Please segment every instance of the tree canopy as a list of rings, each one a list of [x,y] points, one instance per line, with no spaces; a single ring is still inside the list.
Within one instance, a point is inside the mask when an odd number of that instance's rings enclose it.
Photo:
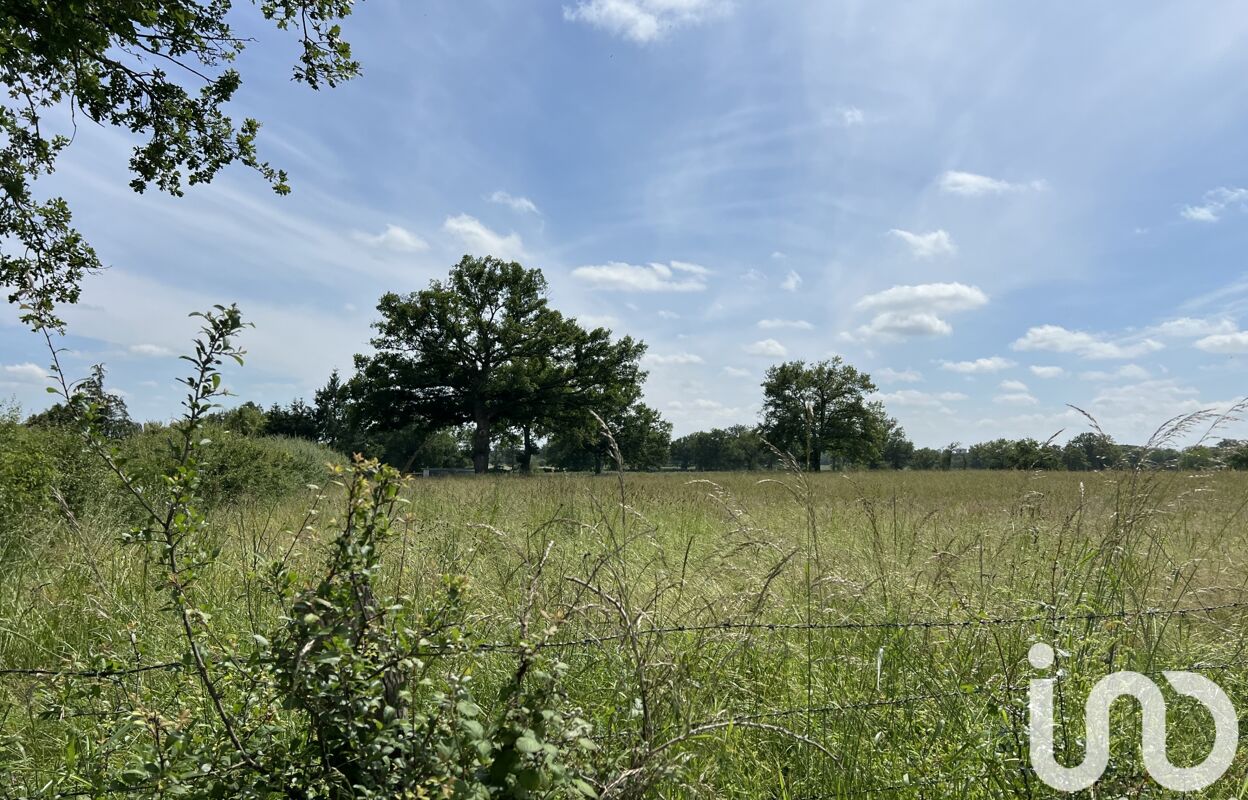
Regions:
[[[867,460],[879,445],[880,435],[886,425],[882,407],[869,401],[867,396],[876,389],[868,375],[837,357],[807,365],[805,361],[792,361],[773,366],[767,371],[763,385],[764,397],[761,428],[770,442],[800,458],[804,455],[810,471],[819,471],[823,454],[851,461]]]
[[[464,256],[444,281],[433,280],[427,289],[405,295],[385,294],[377,306],[382,318],[375,323],[374,354],[357,356],[351,392],[361,418],[369,427],[392,430],[423,421],[433,428],[471,425],[474,470],[482,472],[488,468],[491,436],[504,429],[523,429],[527,439],[534,430],[584,426],[591,410],[608,417],[629,407],[639,395],[644,374],[638,363],[646,347],[628,337],[613,341],[605,328],[585,329],[549,306],[546,281],[541,271],[491,257]]]
[[[134,147],[130,161],[131,187],[140,193],[151,185],[176,196],[188,185],[210,182],[222,168],[238,162],[259,172],[279,194],[289,191],[286,173],[260,160],[255,144],[260,125],[255,119],[233,120],[224,110],[241,85],[241,74],[231,66],[249,40],[233,32],[230,2],[194,0],[82,0],[78,2],[5,2],[0,30],[0,76],[11,102],[0,107],[0,285],[11,287],[10,301],[28,305],[27,321],[59,325],[52,305],[78,300],[81,276],[102,266],[96,252],[72,226],[71,211],[63,198],[37,199],[33,186],[40,176],[53,172],[58,156],[73,140],[66,129],[79,114],[96,123],[119,127],[146,139]],[[263,18],[298,37],[301,50],[293,71],[294,80],[315,89],[352,78],[360,70],[336,23],[351,12],[352,0],[262,0],[256,3]]]

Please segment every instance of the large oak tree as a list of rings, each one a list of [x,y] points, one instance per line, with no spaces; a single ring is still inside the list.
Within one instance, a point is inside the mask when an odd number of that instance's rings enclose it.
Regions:
[[[549,306],[546,281],[541,271],[491,257],[464,256],[444,281],[432,281],[428,289],[405,295],[390,293],[381,298],[373,354],[357,356],[352,392],[360,417],[377,429],[397,429],[421,421],[433,428],[460,425],[471,425],[474,470],[488,470],[491,436],[505,429],[525,430],[525,437],[585,418],[590,409],[611,410],[621,398],[635,399],[645,373],[637,366],[645,346],[627,337],[614,342],[605,328],[587,330]]]
[[[819,471],[823,454],[851,461],[867,461],[878,446],[884,421],[882,407],[868,400],[868,395],[876,389],[869,376],[837,357],[811,364],[801,361],[786,362],[769,368],[763,383],[764,397],[761,428],[771,443],[800,457],[804,455],[810,471]]]

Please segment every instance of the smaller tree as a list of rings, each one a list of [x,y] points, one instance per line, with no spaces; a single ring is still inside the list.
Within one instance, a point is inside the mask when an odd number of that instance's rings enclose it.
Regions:
[[[318,441],[322,438],[315,408],[307,404],[301,399],[296,399],[288,406],[272,405],[267,414],[266,434],[292,437]]]
[[[910,463],[911,469],[928,470],[934,470],[940,468],[942,455],[941,451],[931,448],[925,447],[923,448],[917,448],[913,453]]]
[[[774,444],[795,454],[804,454],[810,471],[819,471],[824,453],[851,462],[868,460],[875,443],[874,434],[880,422],[878,409],[866,399],[876,388],[867,375],[837,357],[808,365],[805,361],[786,362],[769,368],[763,384],[764,398],[761,426],[766,437]]]
[[[624,411],[603,420],[619,448],[626,469],[649,470],[661,468],[668,461],[672,425],[660,416],[657,411],[641,403],[635,403]],[[592,423],[561,430],[551,437],[545,452],[547,463],[563,469],[576,470],[592,469],[597,474],[610,464],[612,453],[610,442],[598,421],[591,416]]]
[[[893,424],[889,429],[882,447],[882,460],[890,467],[898,470],[906,468],[910,464],[915,452],[915,445],[906,436],[904,428],[899,425]]]
[[[350,394],[348,385],[341,380],[338,370],[334,369],[325,386],[317,390],[314,395],[314,414],[319,437],[324,444],[339,452],[346,453],[356,447],[356,426],[350,403]]]
[[[1068,469],[1101,470],[1113,468],[1121,457],[1121,450],[1109,437],[1097,432],[1088,431],[1072,437],[1063,449],[1062,458]]]
[[[104,386],[106,371],[102,364],[95,364],[91,370],[91,374],[73,387],[77,404],[72,406],[65,402],[55,404],[44,411],[30,417],[26,424],[33,427],[54,427],[81,424],[84,412],[91,417],[93,430],[106,438],[119,439],[131,435],[140,427],[130,419],[125,401],[119,394],[108,391]]]

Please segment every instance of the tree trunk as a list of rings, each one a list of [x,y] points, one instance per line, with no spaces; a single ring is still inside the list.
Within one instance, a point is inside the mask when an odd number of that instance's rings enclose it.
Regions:
[[[526,474],[531,473],[531,461],[534,450],[532,440],[530,427],[526,425],[522,429],[523,438],[522,451],[520,457],[520,471]]]
[[[473,436],[473,458],[474,472],[478,474],[486,473],[489,467],[490,445],[490,420],[484,409],[478,408],[475,413],[475,428]]]
[[[821,467],[822,454],[820,449],[816,448],[812,448],[809,454],[808,471],[815,472],[819,472]]]

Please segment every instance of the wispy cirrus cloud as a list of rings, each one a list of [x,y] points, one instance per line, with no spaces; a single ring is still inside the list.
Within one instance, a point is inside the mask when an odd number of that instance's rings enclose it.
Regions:
[[[594,288],[613,291],[650,292],[700,292],[707,288],[706,279],[711,273],[710,269],[694,264],[672,260],[666,264],[656,262],[645,265],[635,265],[622,262],[609,262],[603,265],[580,266],[572,270],[572,277]]]

